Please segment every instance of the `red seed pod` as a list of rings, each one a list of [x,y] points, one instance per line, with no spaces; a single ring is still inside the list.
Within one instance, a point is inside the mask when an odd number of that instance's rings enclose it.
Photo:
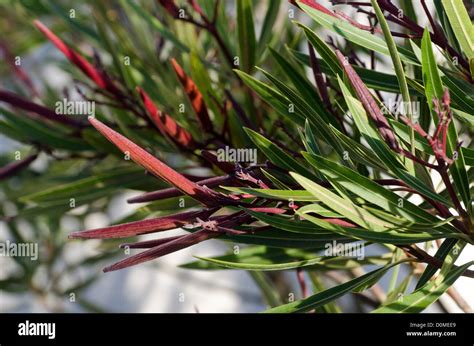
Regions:
[[[171,139],[174,143],[183,148],[193,149],[196,147],[196,143],[193,139],[191,134],[186,130],[179,125],[176,121],[167,114],[160,111],[155,105],[151,99],[145,91],[138,87],[137,86],[137,90],[141,97],[147,111],[151,119],[156,126],[163,135]]]
[[[220,205],[225,199],[223,196],[204,186],[201,186],[191,181],[165,164],[142,148],[110,128],[95,118],[90,117],[89,120],[91,124],[111,142],[117,146],[123,152],[129,154],[131,159],[151,173],[172,185],[191,197],[205,205],[210,206]]]
[[[102,89],[108,90],[114,94],[120,94],[120,92],[107,75],[102,71],[98,69],[86,60],[86,59],[73,49],[68,46],[57,36],[38,20],[34,20],[34,24],[56,47],[75,65],[86,75],[92,80]]]
[[[75,232],[69,235],[69,239],[95,239],[118,238],[123,238],[130,237],[157,232],[165,231],[177,228],[193,222],[198,217],[208,217],[214,212],[210,208],[209,210],[185,212],[167,216],[143,220],[122,224],[101,228],[84,231]]]
[[[400,153],[401,149],[395,135],[387,120],[370,92],[350,64],[346,62],[344,55],[338,50],[336,50],[336,55],[348,78],[364,108],[378,129],[382,137],[392,150]]]
[[[209,117],[208,111],[201,93],[194,82],[184,71],[181,66],[177,63],[175,59],[171,59],[171,63],[177,75],[179,80],[182,85],[187,96],[191,102],[193,108],[196,114],[199,123],[202,129],[208,132],[213,130],[212,123]]]

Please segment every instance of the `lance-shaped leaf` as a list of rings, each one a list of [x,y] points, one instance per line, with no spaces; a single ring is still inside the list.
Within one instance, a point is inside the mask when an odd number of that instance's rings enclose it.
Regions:
[[[6,165],[6,166],[0,168],[0,180],[2,180],[17,174],[18,173],[23,169],[27,167],[37,158],[37,154],[33,154],[22,160],[17,161]]]
[[[279,215],[273,215],[271,216],[261,212],[248,211],[249,214],[253,216],[259,220],[268,224],[276,228],[284,230],[289,232],[300,233],[304,233],[316,235],[320,235],[322,240],[327,239],[341,239],[345,238],[338,235],[331,231],[315,227],[313,223],[306,221],[298,221],[293,218],[283,216]]]
[[[365,139],[376,154],[392,172],[409,186],[415,189],[430,198],[438,201],[446,205],[450,205],[450,202],[446,200],[443,196],[434,191],[421,180],[407,172],[405,168],[392,151],[387,147],[383,141],[379,139],[379,133],[369,124],[367,116],[363,106],[356,98],[352,97],[348,89],[338,77],[339,84],[347,104],[357,127]]]
[[[401,264],[398,262],[393,264],[380,268],[354,279],[346,282],[340,285],[336,286],[315,294],[307,298],[290,303],[278,306],[278,307],[267,310],[266,313],[289,313],[306,312],[318,307],[326,304],[338,298],[351,291],[356,291],[361,287],[365,287],[375,279],[373,278],[379,278],[392,267]]]
[[[415,205],[408,200],[404,200],[402,205],[400,205],[400,196],[376,183],[353,170],[320,156],[303,153],[305,159],[319,170],[326,176],[336,181],[349,191],[382,208],[389,212],[395,212],[410,221],[421,223],[426,223],[434,226],[435,223],[439,222],[438,218],[430,214],[423,209]],[[444,232],[449,233],[457,232],[454,228],[447,226],[440,227]]]
[[[429,29],[425,28],[421,44],[422,50],[421,49],[422,55],[422,65],[423,79],[424,89],[428,105],[431,111],[433,107],[433,99],[436,98],[441,99],[444,91],[438,68],[437,67],[435,58],[434,54],[432,50],[432,43],[430,38],[430,34]]]
[[[261,97],[263,101],[270,105],[274,110],[283,116],[289,119],[293,122],[303,127],[306,118],[303,111],[298,108],[299,107],[294,106],[294,112],[290,112],[289,110],[292,103],[288,98],[278,91],[266,84],[260,81],[252,76],[245,73],[239,70],[233,70],[245,84],[246,84],[253,90]]]
[[[302,23],[296,22],[297,25],[304,30],[307,39],[316,50],[332,72],[335,76],[336,75],[343,72],[337,61],[335,54],[328,44],[326,43],[320,38],[309,28]]]
[[[175,59],[171,59],[171,63],[176,74],[179,80],[182,85],[185,92],[190,101],[195,112],[199,123],[202,129],[207,132],[212,131],[213,127],[208,112],[207,108],[204,102],[203,96],[192,79],[184,72],[183,68],[179,65]]]
[[[314,127],[314,132],[328,143],[328,145],[332,146],[341,157],[343,154],[343,150],[339,142],[335,138],[328,125],[328,121],[331,117],[324,108],[313,108],[306,100],[296,93],[293,89],[289,87],[283,82],[263,69],[258,68],[280,91],[284,95],[291,101],[287,106],[289,111],[290,105],[291,104],[295,105],[289,115],[293,122],[294,116],[297,112],[303,113],[304,123],[307,119]],[[351,162],[350,158],[347,162]]]
[[[129,154],[131,159],[153,174],[179,189],[189,196],[206,205],[210,206],[214,206],[219,204],[227,199],[206,187],[202,187],[186,178],[131,141],[124,137],[96,119],[90,117],[89,120],[94,127],[105,136],[108,140],[114,144],[123,152]]]
[[[358,228],[342,226],[343,220],[337,219],[322,219],[306,214],[297,209],[296,213],[320,227],[336,232],[341,235],[355,239],[365,240],[371,242],[386,244],[413,244],[447,237],[466,238],[466,235],[459,233],[454,233],[447,235],[441,233],[435,234],[431,232],[422,232],[408,233],[395,230],[389,230],[381,232],[376,232],[362,228]]]
[[[377,231],[385,231],[389,228],[392,228],[394,225],[387,222],[376,217],[364,209],[356,205],[352,202],[340,197],[334,193],[304,177],[295,173],[291,173],[297,182],[316,197],[333,210],[346,217],[350,220],[359,225],[370,230]]]
[[[112,169],[100,172],[98,170],[93,176],[89,176],[82,179],[78,178],[66,183],[52,186],[44,189],[39,186],[41,190],[18,197],[18,200],[23,203],[46,204],[54,202],[59,202],[66,203],[73,195],[77,202],[82,199],[93,200],[109,195],[120,188],[136,188],[145,187],[157,183],[153,176],[146,176],[141,168],[137,166],[128,166],[122,167],[115,167]]]
[[[254,66],[256,49],[256,39],[255,35],[253,14],[252,7],[252,0],[241,0],[236,3],[237,9],[237,27],[239,46],[239,54],[242,61],[242,67],[243,71],[250,73]]]
[[[81,55],[73,49],[68,46],[57,36],[38,20],[34,20],[34,24],[56,47],[75,65],[86,75],[97,84],[100,88],[108,90],[114,93],[119,93],[117,88],[106,74],[95,67],[90,63]]]
[[[264,56],[263,53],[264,53],[268,43],[271,43],[272,35],[275,23],[277,20],[280,8],[281,8],[281,2],[279,1],[272,1],[268,2],[265,16],[260,33],[256,49],[256,54],[261,60]]]
[[[469,14],[465,8],[462,0],[442,0],[442,3],[450,23],[453,31],[463,51],[469,60],[474,59],[474,27],[469,16]]]
[[[259,149],[275,164],[284,169],[289,170],[293,170],[301,174],[312,178],[316,180],[319,178],[313,173],[289,155],[282,150],[268,139],[256,132],[247,128],[245,128],[246,133]]]
[[[325,257],[316,257],[309,259],[302,260],[283,263],[270,263],[272,264],[264,263],[239,263],[212,258],[207,258],[195,256],[200,260],[221,266],[226,268],[235,269],[241,269],[250,271],[261,270],[269,271],[278,270],[285,270],[297,268],[314,265],[320,263]]]
[[[333,124],[333,126],[339,126],[337,122],[334,118],[324,107],[319,98],[316,90],[307,78],[298,72],[294,65],[288,62],[288,58],[283,56],[275,50],[269,47],[270,52],[275,60],[292,83],[300,97],[310,106],[308,108],[314,109],[317,114],[325,121]],[[271,80],[273,79],[266,74],[266,75]]]
[[[232,253],[224,255],[213,257],[210,259],[241,264],[255,263],[262,264],[266,264],[278,262],[289,262],[296,259],[301,259],[314,257],[313,253],[299,249],[285,249],[271,248],[264,246],[250,246],[241,249],[238,254]],[[189,269],[216,270],[226,269],[226,268],[213,263],[212,263],[199,260],[181,265],[180,267]]]
[[[58,126],[52,126],[43,122],[41,117],[33,113],[23,114],[9,112],[4,108],[0,108],[0,114],[5,119],[4,123],[19,132],[20,140],[46,145],[47,147],[75,151],[90,150],[91,146],[89,145],[79,137],[67,134],[63,129]]]
[[[341,52],[337,49],[336,55],[358,97],[367,113],[372,119],[379,130],[380,134],[391,148],[399,153],[400,149],[394,133],[387,120],[374,99],[365,85],[355,71]]]
[[[6,90],[0,90],[0,100],[13,106],[36,114],[48,120],[59,123],[74,127],[83,127],[84,125],[76,120],[71,118],[67,116],[63,116],[58,114],[52,110],[42,105],[34,103]]]
[[[447,289],[451,287],[454,283],[464,272],[468,267],[474,264],[474,262],[469,262],[452,270],[441,280],[436,279],[433,281],[418,289],[411,294],[407,295],[396,301],[386,306],[377,309],[372,312],[376,313],[418,313],[422,311],[437,300]]]
[[[160,111],[155,105],[151,99],[145,91],[137,86],[137,90],[141,97],[149,116],[162,134],[167,137],[171,139],[176,145],[186,148],[194,148],[196,144],[195,143],[190,133],[179,125],[176,121],[167,114]]]
[[[466,238],[466,235],[459,233],[452,233],[448,234],[418,231],[410,233],[399,230],[396,226],[369,213],[364,209],[355,205],[351,202],[338,196],[326,189],[295,173],[291,173],[294,178],[304,187],[331,208],[355,223],[361,225],[363,228],[344,227],[334,222],[339,220],[320,219],[307,214],[299,210],[295,212],[309,221],[314,223],[319,226],[336,232],[345,236],[375,242],[393,244],[410,244],[447,237]],[[304,212],[311,212],[309,209]]]
[[[394,40],[391,33],[390,28],[385,17],[376,0],[371,0],[372,5],[382,28],[386,43],[391,57],[403,100],[406,106],[410,104],[410,96],[408,87],[407,80],[403,66]],[[411,129],[410,136],[410,147],[413,153],[414,151],[414,131],[415,130]],[[412,120],[412,110],[408,108],[408,117]]]
[[[189,48],[179,39],[175,35],[169,28],[150,12],[149,12],[139,4],[131,0],[122,3],[129,6],[131,10],[135,11],[144,21],[148,22],[150,26],[161,34],[165,38],[172,42],[176,47],[186,52],[189,52]],[[166,8],[169,13],[172,13],[173,16],[178,15],[179,10],[175,4],[173,7],[173,4],[167,5],[164,3],[167,1],[159,1]],[[129,8],[125,8],[126,11]]]
[[[104,272],[114,271],[132,266],[155,259],[180,250],[209,239],[222,235],[222,233],[213,231],[201,230],[162,244],[140,253],[129,257],[108,267],[104,268]]]
[[[69,235],[69,239],[95,239],[118,238],[123,238],[173,229],[192,223],[197,217],[204,218],[208,218],[216,209],[211,209],[209,210],[185,212],[166,216],[122,224],[101,228],[84,231],[75,232]]]
[[[445,239],[434,255],[434,259],[435,258],[440,261],[444,261],[445,259],[450,253],[457,244],[461,244],[462,242],[455,239]],[[432,264],[428,264],[424,271],[420,277],[415,288],[416,289],[424,286],[437,271],[438,267]]]
[[[336,32],[337,34],[354,43],[368,49],[387,55],[389,55],[389,51],[387,45],[383,39],[365,30],[358,28],[345,20],[339,18],[332,13],[329,13],[319,8],[315,8],[305,3],[307,1],[296,1],[305,13],[306,13],[315,21],[329,30]],[[405,62],[412,64],[418,64],[416,57],[410,50],[402,47],[397,47],[400,54],[400,58]]]

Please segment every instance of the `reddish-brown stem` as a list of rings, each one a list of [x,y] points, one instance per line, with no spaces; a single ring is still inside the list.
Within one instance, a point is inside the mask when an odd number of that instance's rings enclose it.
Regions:
[[[300,268],[299,267],[296,271],[298,282],[301,289],[303,299],[307,297],[308,295],[308,289],[306,283],[306,281],[304,275],[304,271]]]

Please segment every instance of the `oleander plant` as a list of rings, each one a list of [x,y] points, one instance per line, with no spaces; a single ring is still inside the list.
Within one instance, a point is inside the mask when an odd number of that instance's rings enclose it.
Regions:
[[[345,312],[338,298],[349,295],[373,313],[421,312],[432,305],[443,305],[439,298],[446,294],[462,311],[471,311],[467,301],[452,285],[461,277],[474,278],[473,262],[466,258],[474,243],[473,208],[474,41],[473,4],[463,0],[278,1],[227,0],[85,1],[0,1],[1,52],[0,133],[12,143],[0,156],[0,183],[1,225],[11,242],[39,242],[41,249],[38,263],[14,256],[15,271],[0,273],[0,289],[11,293],[33,291],[40,295],[79,292],[108,272],[138,266],[205,241],[222,241],[230,251],[198,258],[180,267],[195,271],[246,270],[256,282],[270,313],[317,312]],[[139,207],[107,227],[68,232],[63,219],[72,217],[83,227],[87,216],[108,209],[113,199],[127,191],[134,194],[127,202]],[[102,253],[65,266],[61,263],[70,245],[88,243],[94,239]],[[283,281],[293,279],[299,291],[290,300]],[[101,310],[77,294],[81,304],[89,311]],[[47,284],[37,284],[39,271],[46,272]],[[88,277],[74,275],[79,269],[92,268]],[[171,232],[168,237],[149,238],[149,234]],[[62,276],[75,277],[65,285]]]

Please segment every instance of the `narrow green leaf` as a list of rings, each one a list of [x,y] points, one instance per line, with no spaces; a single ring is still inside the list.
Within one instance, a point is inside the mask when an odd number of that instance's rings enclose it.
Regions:
[[[311,128],[310,122],[306,121],[305,123],[304,130],[305,140],[304,144],[307,150],[308,151],[315,154],[320,154],[321,150],[319,148],[317,141]]]
[[[389,50],[384,40],[369,32],[358,28],[343,20],[317,10],[299,1],[298,0],[298,5],[314,20],[327,29],[335,32],[349,41],[368,49],[387,55],[389,55]],[[416,58],[412,52],[402,47],[398,47],[401,59],[407,63],[418,65]]]
[[[284,270],[298,268],[313,265],[319,263],[323,257],[315,257],[311,259],[304,260],[285,263],[264,264],[258,263],[238,263],[220,260],[210,258],[196,257],[201,260],[209,262],[221,266],[232,269],[255,270]]]
[[[474,149],[473,149],[462,147],[461,150],[463,154],[466,165],[470,166],[474,166]]]
[[[267,47],[267,45],[271,40],[275,22],[278,16],[279,11],[281,3],[281,0],[271,0],[273,1],[268,1],[268,5],[264,20],[258,41],[257,50],[257,56],[262,56],[264,52]]]
[[[299,111],[299,109],[295,109],[296,112],[290,113],[289,108],[291,103],[289,99],[282,94],[266,84],[247,74],[243,72],[238,70],[234,70],[238,76],[242,79],[244,83],[257,93],[260,97],[264,101],[268,104],[279,113],[297,124],[303,127],[305,121],[305,117],[302,112]]]
[[[335,119],[323,108],[321,101],[317,95],[317,91],[313,85],[309,81],[306,77],[300,74],[297,70],[288,60],[288,58],[286,58],[276,51],[270,47],[270,51],[273,57],[278,64],[286,75],[302,98],[306,101],[311,108],[315,109],[317,113],[321,115],[325,120],[330,122],[337,126]]]
[[[252,6],[252,0],[241,0],[237,2],[237,28],[239,44],[239,55],[242,61],[242,70],[248,73],[250,73],[255,64],[256,44]]]
[[[259,69],[285,96],[286,94],[291,103],[287,106],[294,106],[298,112],[304,114],[303,117],[311,122],[319,135],[342,157],[343,151],[341,146],[330,130],[328,123],[330,115],[324,110],[320,108],[316,109],[310,106],[306,100],[301,97],[284,83],[264,70]]]
[[[474,58],[474,28],[468,13],[464,5],[462,0],[442,0],[442,3],[452,28],[457,40],[463,51],[468,58],[468,60]]]
[[[302,216],[307,220],[314,223],[320,227],[330,230],[347,237],[350,238],[385,244],[415,244],[421,242],[429,241],[449,237],[466,239],[465,234],[460,234],[454,233],[447,235],[441,233],[435,234],[431,232],[418,232],[420,231],[409,233],[394,229],[381,232],[360,228],[344,227],[324,221],[324,219],[320,219],[307,214],[302,215],[299,209],[296,213]]]
[[[240,249],[238,253],[232,253],[210,258],[219,261],[241,264],[272,264],[280,262],[289,262],[296,259],[301,259],[315,257],[312,254],[303,250],[295,249],[289,249],[287,250],[283,249],[269,248],[265,246],[251,246]],[[207,270],[218,269],[222,269],[223,267],[212,262],[208,261],[194,261],[186,264],[180,265],[180,267],[190,269],[202,269]]]
[[[328,289],[313,295],[307,298],[283,305],[264,311],[267,313],[291,313],[306,312],[318,307],[326,304],[352,291],[357,290],[358,287],[366,285],[369,282],[375,277],[379,277],[392,267],[401,263],[395,263],[375,270],[364,275],[337,286]]]
[[[256,218],[261,221],[276,228],[291,232],[298,233],[302,233],[311,234],[315,236],[321,236],[321,240],[343,239],[343,237],[336,235],[332,232],[317,228],[313,223],[306,221],[298,221],[291,217],[282,216],[278,215],[269,215],[262,213],[255,212],[247,210],[248,213]]]
[[[375,231],[384,231],[388,228],[392,228],[394,225],[384,221],[374,216],[365,210],[357,206],[353,203],[336,195],[336,194],[304,177],[295,173],[291,173],[294,179],[302,186],[329,207],[340,214],[362,227]]]
[[[230,240],[236,243],[260,245],[263,245],[274,248],[293,249],[307,249],[320,250],[324,249],[327,243],[327,240],[316,234],[309,234],[289,232],[285,232],[279,229],[271,228],[267,230],[260,230],[257,232],[238,235],[229,235],[221,236],[220,239],[225,240]],[[338,241],[342,242],[345,240],[340,240]]]
[[[429,197],[446,205],[452,206],[447,200],[427,187],[426,184],[416,177],[407,172],[396,155],[391,152],[387,145],[383,142],[378,133],[369,123],[367,116],[363,107],[359,101],[353,97],[351,95],[349,91],[340,78],[339,83],[349,109],[359,130],[370,146],[376,154],[396,176],[412,187]]]
[[[442,262],[443,262],[445,258],[448,254],[451,251],[458,241],[459,240],[453,239],[446,239],[441,245],[435,254],[434,257]],[[430,264],[425,268],[417,283],[416,288],[417,289],[421,287],[427,283],[430,278],[434,275],[438,268]]]
[[[152,27],[160,33],[164,37],[169,40],[177,47],[185,52],[189,52],[189,48],[183,43],[164,25],[154,16],[149,13],[149,12],[145,10],[133,0],[122,0],[124,4],[135,12]]]
[[[310,177],[317,180],[317,176],[289,155],[287,154],[281,149],[272,142],[253,130],[245,128],[246,133],[254,143],[272,162],[278,166],[287,170],[293,170],[305,176]]]
[[[429,32],[426,27],[422,39],[422,62],[423,80],[425,88],[425,92],[428,105],[431,111],[433,108],[433,99],[436,98],[440,100],[443,94],[443,88],[441,80],[432,49],[432,45]]]
[[[298,212],[300,215],[308,213],[315,213],[324,217],[335,218],[344,218],[340,214],[333,211],[317,203],[312,203],[314,204],[308,204],[299,208],[298,207]]]
[[[404,103],[407,108],[408,114],[409,119],[413,120],[412,112],[409,108],[411,104],[410,96],[404,70],[395,42],[391,34],[389,26],[385,17],[376,0],[371,0],[372,6],[374,8],[375,12],[383,31],[384,35],[389,51],[400,88],[402,97]],[[414,153],[414,131],[415,130],[411,129],[410,136],[410,144],[411,152]]]
[[[435,280],[425,285],[409,295],[407,295],[400,299],[386,306],[384,306],[373,311],[373,313],[418,313],[422,311],[437,300],[447,289],[451,287],[454,283],[463,273],[468,267],[474,264],[474,260],[458,267],[450,272],[444,277],[442,281]]]
[[[395,193],[387,189],[373,181],[350,169],[325,158],[320,156],[303,153],[306,160],[313,166],[326,176],[332,178],[348,190],[369,202],[389,212],[394,212],[412,222],[424,223],[433,227],[440,221],[439,219],[407,200],[404,199]],[[454,228],[445,226],[439,229],[447,233],[457,232]]]
[[[297,22],[295,23],[304,30],[306,37],[311,44],[316,50],[321,57],[324,62],[326,63],[333,73],[333,75],[342,75],[343,71],[337,61],[337,58],[333,50],[315,33],[309,28],[301,23]]]
[[[6,123],[12,128],[17,129],[23,134],[27,136],[29,141],[37,141],[48,146],[58,149],[62,149],[74,151],[80,151],[93,149],[90,145],[81,140],[68,134],[58,126],[50,126],[28,117],[23,114],[14,114],[1,107],[0,109],[0,115],[4,116],[7,121]]]
[[[457,108],[471,115],[474,114],[474,87],[468,82],[464,80],[457,75],[444,71],[445,73],[441,78],[444,83],[448,88],[451,96]]]
[[[383,162],[377,156],[373,155],[373,151],[372,151],[361,144],[355,141],[335,128],[331,127],[331,129],[335,135],[342,144],[345,149],[355,161],[375,168],[379,168],[385,171],[387,168]]]

